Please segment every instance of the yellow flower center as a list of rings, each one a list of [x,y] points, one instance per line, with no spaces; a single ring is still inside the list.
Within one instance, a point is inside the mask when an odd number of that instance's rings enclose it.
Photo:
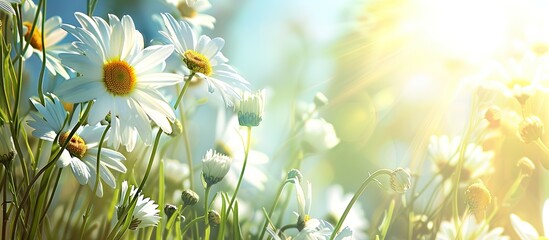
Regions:
[[[192,8],[187,5],[185,1],[183,1],[179,3],[177,7],[182,17],[188,18],[192,18],[196,16],[197,14],[197,12]]]
[[[195,72],[199,72],[202,73],[207,76],[210,76],[212,72],[212,67],[210,63],[208,58],[194,50],[187,50],[183,55],[183,61],[191,71]]]
[[[491,202],[491,195],[489,191],[484,184],[480,183],[475,183],[471,185],[470,185],[466,191],[465,196],[466,194],[466,202],[470,208],[474,211],[478,210],[482,210],[486,209]]]
[[[72,156],[77,156],[75,157],[81,158],[85,155],[87,148],[85,141],[79,136],[75,133],[69,141],[66,148]],[[59,143],[62,144],[66,141],[70,133],[71,132],[65,132],[59,136]]]
[[[38,28],[36,26],[31,36],[30,34],[30,30],[31,32],[33,26],[32,23],[28,22],[24,22],[23,24],[26,28],[27,26],[27,31],[24,36],[26,41],[30,42],[30,45],[35,49],[42,50],[43,48],[43,44],[42,40],[41,33]]]
[[[220,141],[216,141],[215,146],[215,150],[219,153],[226,155],[232,158],[234,157],[233,153],[229,147],[224,143]]]
[[[125,95],[131,93],[135,86],[136,80],[136,76],[134,70],[134,68],[124,61],[116,60],[106,63],[103,67],[104,74],[103,79],[105,86],[110,93],[116,95]]]

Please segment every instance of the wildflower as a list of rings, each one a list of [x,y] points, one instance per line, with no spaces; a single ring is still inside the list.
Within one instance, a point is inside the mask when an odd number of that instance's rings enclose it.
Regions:
[[[520,138],[523,142],[528,144],[541,138],[544,132],[544,128],[543,124],[540,119],[536,116],[530,116],[526,118],[519,124],[518,134]]]
[[[235,104],[235,110],[238,114],[238,118],[240,126],[248,126],[246,127],[258,126],[262,120],[264,108],[265,91],[261,90],[254,94],[247,92],[244,93],[242,99]]]
[[[400,168],[398,168],[392,172],[390,180],[391,184],[391,188],[395,191],[400,193],[404,193],[410,187],[411,183],[411,177],[407,170]]]
[[[17,4],[21,4],[21,0],[0,0],[0,8],[1,10],[11,14],[14,15],[16,14],[14,9],[11,4],[13,3]]]
[[[144,198],[143,194],[139,193],[135,207],[133,213],[131,217],[131,222],[129,226],[129,230],[135,230],[138,228],[142,228],[152,226],[156,226],[161,217],[157,214],[159,213],[158,206],[154,201],[149,198]],[[129,193],[127,193],[128,189],[128,185],[127,181],[123,181],[122,186],[121,193],[119,198],[119,202],[116,208],[117,212],[117,221],[122,220],[125,216],[121,215],[130,208],[130,203],[134,198],[137,193],[137,188],[132,185]]]
[[[98,125],[92,126],[87,125],[79,127],[71,138],[68,139],[71,129],[76,125],[79,115],[79,111],[75,111],[73,119],[68,124],[64,124],[64,120],[68,115],[58,98],[55,95],[51,94],[45,97],[45,104],[43,105],[32,99],[30,100],[40,114],[32,114],[28,124],[33,130],[32,134],[44,140],[53,142],[57,136],[58,143],[61,147],[67,140],[68,142],[65,149],[57,162],[58,168],[63,168],[69,166],[80,184],[87,184],[92,189],[94,188],[96,179],[97,156],[102,133],[104,132],[106,127]],[[100,177],[107,185],[113,188],[116,187],[115,179],[109,168],[122,173],[126,172],[126,168],[121,161],[126,159],[123,154],[108,148],[104,147],[101,150],[100,170],[99,168]],[[103,195],[103,188],[100,180],[97,190],[96,195],[100,197]]]
[[[183,21],[178,22],[169,14],[162,14],[164,25],[164,30],[159,32],[163,37],[162,41],[168,44],[174,44],[175,50],[180,56],[187,73],[184,75],[189,75],[194,73],[196,78],[207,81],[208,86],[208,90],[211,94],[216,90],[218,90],[225,104],[230,107],[235,105],[236,100],[241,99],[240,92],[241,88],[246,91],[249,83],[235,71],[232,67],[227,64],[228,60],[221,52],[224,42],[223,38],[218,38],[210,39],[208,36],[202,35],[197,39],[195,34],[189,25]]]
[[[214,24],[216,20],[212,15],[205,14],[201,12],[205,11],[212,7],[208,0],[165,0],[170,4],[174,6],[177,10],[182,18],[192,25],[198,28],[203,26],[212,29],[214,28]]]
[[[521,240],[540,239],[544,239],[549,237],[549,199],[545,201],[542,212],[542,216],[544,231],[545,235],[540,235],[537,231],[532,225],[527,222],[522,220],[518,215],[512,214],[510,215],[511,223],[515,231],[519,236]]]
[[[192,206],[196,204],[199,200],[199,197],[197,193],[190,189],[187,189],[183,191],[181,195],[181,199],[185,205],[186,206]]]
[[[522,157],[517,163],[517,167],[519,167],[521,171],[521,173],[528,176],[532,174],[535,169],[535,166],[533,162],[527,157]]]
[[[181,184],[181,183],[184,179],[184,178],[189,176],[189,168],[187,164],[175,159],[165,159],[164,166],[164,171],[166,179],[167,180],[173,183],[177,184]],[[150,152],[147,152],[148,155],[150,155]]]
[[[215,226],[219,225],[220,223],[221,218],[218,212],[214,210],[210,210],[208,213],[208,217],[209,223],[210,225]]]
[[[79,76],[64,82],[58,87],[57,92],[65,101],[76,103],[95,99],[95,103],[90,112],[88,120],[90,124],[94,124],[105,118],[106,114],[111,114],[111,129],[109,143],[117,150],[121,143],[126,146],[126,150],[130,152],[134,149],[138,135],[146,145],[152,145],[152,132],[149,118],[166,133],[172,133],[171,123],[175,120],[174,111],[156,88],[172,85],[182,81],[179,75],[161,72],[165,64],[165,60],[173,51],[173,45],[144,47],[142,34],[135,29],[134,23],[131,17],[125,16],[120,19],[113,15],[109,15],[109,23],[98,17],[90,17],[82,13],[74,13],[82,28],[64,24],[64,28],[79,40],[73,43],[78,53],[68,53],[60,55],[64,63],[79,73]]]
[[[473,184],[468,187],[465,194],[466,200],[467,205],[471,211],[479,221],[484,218],[483,217],[486,209],[491,202],[491,195],[489,191],[486,187],[482,182],[478,182]]]
[[[231,158],[223,154],[219,153],[214,150],[210,149],[202,159],[202,167],[203,165],[202,175],[205,182],[208,186],[210,186],[217,183],[223,179],[229,170],[232,160]]]
[[[502,81],[497,81],[493,83],[496,89],[498,89],[507,97],[514,97],[522,105],[524,105],[526,101],[538,91],[542,89],[541,85],[539,85],[541,74],[542,64],[534,56],[525,56],[519,61],[512,59],[508,60],[505,64],[500,64],[496,66],[496,70],[499,74]]]
[[[340,141],[335,132],[333,125],[321,118],[313,118],[315,119],[310,119],[305,122],[303,133],[304,135],[304,140],[306,144],[316,151],[323,152],[321,151],[326,151],[336,146]]]
[[[0,163],[4,165],[7,168],[15,157],[16,153],[13,138],[9,129],[9,128],[8,124],[2,124],[4,125],[0,125]]]
[[[429,158],[434,162],[433,169],[436,173],[441,175],[444,179],[449,180],[450,176],[455,172],[456,166],[459,160],[459,148],[461,140],[460,137],[449,138],[448,136],[444,135],[442,136],[431,136],[428,148]],[[473,143],[469,143],[466,148],[464,155],[464,164],[461,173],[460,182],[466,182],[472,179],[476,179],[482,176],[489,174],[493,172],[493,168],[491,164],[491,160],[495,154],[491,151],[487,152],[483,151],[482,147]]]
[[[502,235],[504,229],[500,227],[490,230],[489,225],[485,221],[477,222],[473,216],[468,216],[462,223],[455,225],[453,218],[451,222],[446,221],[442,221],[438,232],[436,236],[436,240],[452,240],[457,238],[459,231],[459,236],[463,239],[493,240],[507,240],[510,238],[508,236]],[[458,229],[455,229],[457,225]]]
[[[59,56],[60,53],[65,52],[68,47],[60,44],[67,34],[61,27],[62,23],[62,19],[58,16],[52,17],[46,20],[44,27],[44,41],[42,41],[42,29],[41,12],[39,13],[38,20],[34,26],[34,31],[31,32],[33,25],[35,15],[37,11],[37,7],[32,0],[25,0],[22,6],[22,11],[24,31],[24,40],[23,44],[25,45],[29,42],[29,46],[23,55],[24,59],[28,59],[34,52],[44,62],[42,50],[46,48],[46,67],[51,74],[55,75],[60,74],[63,78],[68,79],[69,75],[68,73],[61,63]]]

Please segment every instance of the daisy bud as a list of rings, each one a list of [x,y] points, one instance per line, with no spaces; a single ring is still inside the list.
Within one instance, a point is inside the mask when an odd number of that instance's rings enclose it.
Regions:
[[[488,206],[491,202],[491,195],[489,191],[486,187],[482,182],[478,182],[470,185],[467,189],[465,194],[466,200],[466,204],[477,219],[477,221],[481,221],[483,218],[484,212]]]
[[[105,121],[105,125],[110,124],[111,124],[112,116],[110,112],[105,116],[104,121]]]
[[[210,149],[206,154],[202,160],[202,164],[203,168],[202,173],[203,178],[208,187],[217,183],[222,180],[229,171],[232,160],[231,158],[223,154],[218,153],[214,150]]]
[[[526,175],[528,176],[532,174],[535,169],[535,166],[533,162],[527,157],[523,157],[518,161],[517,165],[520,169],[522,174]]]
[[[214,210],[210,210],[208,213],[208,216],[209,224],[213,226],[216,226],[220,224],[220,217],[219,213]]]
[[[180,135],[183,131],[183,127],[181,122],[177,119],[176,119],[172,122],[170,122],[172,130],[172,132],[167,135],[171,136],[176,136]]]
[[[491,127],[495,127],[499,126],[501,119],[502,115],[501,110],[499,107],[495,106],[490,106],[485,112],[484,117],[489,123]]]
[[[527,143],[527,144],[539,139],[540,139],[543,134],[544,130],[543,124],[540,119],[536,116],[532,116],[525,118],[519,125],[519,136],[523,142]]]
[[[298,169],[292,169],[288,172],[287,176],[287,180],[297,179],[300,183],[301,182],[303,177],[301,173]]]
[[[410,187],[411,183],[411,177],[408,171],[402,168],[398,168],[392,172],[390,180],[391,184],[391,188],[395,191],[400,193],[404,193]]]
[[[324,106],[328,103],[328,99],[323,93],[319,92],[315,94],[313,102],[317,108],[320,108]]]
[[[16,153],[14,144],[12,136],[7,124],[2,125],[4,126],[0,126],[0,161],[4,166],[8,167],[14,158]]]
[[[235,110],[238,114],[238,118],[240,126],[248,126],[246,127],[258,126],[262,120],[264,108],[265,91],[261,90],[256,93],[252,94],[248,92],[244,92],[242,99],[235,104]]]
[[[177,211],[177,207],[173,205],[169,204],[166,204],[165,209],[164,207],[164,211],[168,219],[170,219],[175,212]]]
[[[183,191],[181,195],[181,200],[184,202],[185,206],[190,206],[194,205],[199,201],[199,197],[197,193],[192,190],[188,189],[187,189]]]

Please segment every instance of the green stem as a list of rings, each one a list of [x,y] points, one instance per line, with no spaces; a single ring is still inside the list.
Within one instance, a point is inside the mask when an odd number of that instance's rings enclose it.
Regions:
[[[464,136],[460,144],[459,149],[459,160],[457,165],[457,169],[455,173],[455,177],[453,180],[455,184],[452,190],[453,196],[453,204],[452,213],[455,224],[456,230],[458,227],[459,217],[459,213],[458,202],[459,204],[458,195],[459,185],[461,177],[461,174],[465,160],[465,153],[467,146],[467,140],[469,139],[473,126],[474,117],[476,112],[476,103],[475,105],[476,99],[474,94],[472,102],[473,102],[470,115],[467,125]]]
[[[39,222],[39,225],[41,225],[43,221],[47,214],[47,212],[51,205],[53,201],[54,196],[58,186],[61,174],[63,169],[59,169],[56,177],[54,187],[51,192],[50,197],[46,206],[42,214],[42,216]]]
[[[144,176],[142,180],[138,189],[129,205],[129,210],[127,207],[121,215],[125,217],[117,222],[115,226],[111,232],[106,239],[115,239],[125,232],[129,226],[131,222],[131,217],[135,208],[139,194],[141,194],[142,190],[149,176],[156,153],[160,140],[160,138],[163,132],[161,129],[159,129],[155,138],[155,139],[147,168]],[[118,231],[121,225],[123,226],[121,232]],[[126,216],[130,216],[129,218]]]
[[[189,222],[182,230],[181,236],[185,236],[185,234],[189,228],[199,221],[203,219],[203,218],[207,219],[207,216],[200,216],[196,218]]]
[[[286,181],[282,182],[278,188],[276,196],[269,211],[268,215],[267,215],[261,231],[259,239],[263,239],[265,232],[269,222],[269,217],[270,219],[278,203],[278,201],[283,190],[285,186],[289,181],[285,180]]]
[[[194,189],[194,177],[193,164],[191,152],[190,142],[187,129],[186,126],[186,118],[185,113],[182,108],[180,108],[180,112],[182,129],[182,133],[184,137],[185,149],[186,156],[190,171],[189,172],[189,179],[190,189]],[[174,106],[174,110],[177,110],[181,102],[182,98],[186,92],[190,84],[192,77],[194,77],[195,73],[193,72],[189,77],[185,83]]]
[[[40,177],[45,172],[55,164],[60,157],[62,153],[66,148],[68,144],[76,132],[78,128],[82,125],[83,121],[86,119],[93,104],[93,101],[90,101],[82,117],[78,122],[73,128],[65,141],[62,145],[60,150],[53,159],[44,166],[34,177],[29,183],[21,202],[21,207],[17,209],[15,219],[19,218],[19,216],[22,210],[22,206],[25,204],[28,199],[30,193],[34,184]],[[15,239],[16,232],[17,228],[17,224],[14,224],[12,228],[12,239]]]
[[[105,129],[103,133],[99,142],[97,155],[96,158],[97,158],[96,165],[96,176],[94,184],[93,193],[94,194],[90,194],[88,201],[87,208],[85,213],[83,216],[83,220],[81,228],[80,237],[80,239],[84,239],[83,238],[86,228],[87,223],[90,216],[91,209],[93,200],[97,193],[97,190],[99,186],[100,182],[100,171],[101,153],[102,147],[107,133],[111,126],[112,125],[108,124]]]
[[[376,177],[384,174],[387,175],[391,176],[391,175],[393,171],[388,169],[381,169],[376,171],[371,175],[367,177],[353,197],[348,204],[346,208],[333,231],[331,237],[330,235],[330,240],[333,240],[339,231],[342,226],[343,223],[351,209],[354,204],[362,194],[370,182],[375,181]]]
[[[97,0],[87,0],[87,14],[88,16],[92,16],[92,15],[97,4]]]
[[[165,188],[165,184],[164,161],[162,157],[161,158],[159,164],[159,168],[158,185],[159,189],[158,194],[159,194],[158,199],[159,210],[160,210],[159,214],[160,216],[164,216],[164,211],[165,201],[164,196]],[[156,231],[156,238],[158,239],[162,239],[162,232],[164,231],[163,222],[164,221],[159,221]]]
[[[68,231],[70,228],[70,223],[72,223],[72,217],[76,214],[73,214],[77,204],[77,201],[83,188],[80,184],[73,199],[71,209],[69,213],[67,221],[65,222],[64,231],[62,231],[62,236],[71,236]],[[65,214],[61,214],[63,215],[59,221],[60,224],[62,222],[62,218],[66,215]],[[65,210],[68,208],[65,208],[63,213],[65,213]]]
[[[209,222],[208,213],[208,197],[211,187],[212,186],[208,184],[205,190],[204,210],[205,211],[204,215],[205,231],[204,238],[205,240],[209,240],[210,232]]]
[[[2,211],[3,222],[2,227],[2,239],[6,239],[6,229],[8,220],[7,211],[7,191],[8,185],[7,187],[8,177],[8,168],[6,167],[4,172],[3,181],[2,186],[3,184],[3,192]]]
[[[237,184],[235,191],[228,206],[227,211],[225,215],[228,216],[230,212],[235,200],[241,184],[245,171],[247,164],[248,157],[251,143],[251,130],[252,128],[248,126],[247,129],[247,141],[245,151],[245,155],[243,164],[242,168]]]
[[[42,49],[41,48],[42,54],[42,63],[39,77],[38,82],[38,87],[37,91],[42,104],[44,104],[43,89],[43,82],[46,66],[46,49],[45,45],[47,44],[42,44]],[[45,43],[45,37],[44,39],[45,32],[44,30],[46,19],[45,20],[46,15],[46,0],[41,0],[42,16],[41,37],[41,39],[42,43]]]

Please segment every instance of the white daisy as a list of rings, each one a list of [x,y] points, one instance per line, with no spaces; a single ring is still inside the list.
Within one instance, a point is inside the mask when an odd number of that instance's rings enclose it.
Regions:
[[[459,146],[461,141],[460,137],[454,137],[450,139],[447,135],[441,136],[431,136],[428,151],[429,157],[434,164],[433,169],[436,173],[441,175],[444,179],[448,179],[454,172],[459,160]],[[464,183],[481,177],[489,174],[493,172],[493,167],[491,163],[494,153],[490,151],[488,152],[483,151],[482,147],[473,143],[467,145],[464,155],[464,164],[462,169],[460,182]]]
[[[129,227],[130,230],[135,230],[138,228],[142,228],[152,226],[156,226],[160,220],[158,205],[154,201],[149,198],[145,198],[141,192],[138,197]],[[124,211],[129,209],[129,205],[135,196],[138,189],[132,185],[129,194],[128,191],[128,185],[127,181],[122,182],[122,187],[121,192],[119,198],[119,202],[116,208],[118,216],[116,221],[120,220],[124,216],[120,216]]]
[[[92,190],[95,185],[98,148],[103,133],[106,127],[98,125],[94,126],[85,125],[87,126],[79,127],[68,143],[57,163],[58,168],[63,168],[69,166],[80,184],[87,184]],[[75,111],[73,119],[69,124],[63,124],[68,114],[59,100],[53,93],[50,97],[45,97],[45,104],[43,105],[31,98],[33,104],[40,114],[32,114],[28,124],[33,130],[32,135],[48,141],[54,141],[57,135],[59,145],[63,145],[78,120],[79,111]],[[113,188],[116,188],[115,178],[109,169],[124,173],[127,168],[120,162],[126,158],[120,153],[110,149],[103,147],[101,151],[100,170],[99,168],[100,177],[107,185]],[[100,180],[96,194],[100,197],[103,195],[103,188]]]
[[[544,231],[545,235],[540,235],[537,231],[532,225],[527,222],[522,220],[518,215],[512,214],[510,216],[511,222],[514,229],[519,236],[523,240],[540,239],[544,239],[549,237],[549,199],[547,199],[544,204],[542,212],[542,219]]]
[[[205,80],[208,85],[208,91],[212,93],[217,90],[227,106],[233,106],[236,100],[241,99],[240,90],[242,89],[247,90],[248,82],[235,71],[232,67],[227,64],[228,60],[221,52],[224,42],[223,38],[218,38],[210,39],[208,36],[202,35],[197,39],[195,34],[190,26],[184,21],[177,22],[171,14],[162,14],[164,25],[164,30],[159,32],[163,37],[162,41],[175,46],[175,50],[180,56],[183,64],[188,72],[184,75],[197,74],[194,76],[200,80]]]
[[[477,223],[473,215],[469,215],[462,224],[458,224],[461,238],[462,239],[492,240],[500,239],[505,240],[509,239],[509,237],[502,235],[504,229],[500,227],[495,228],[490,230],[488,225],[485,221]],[[439,230],[436,236],[436,240],[451,240],[456,239],[458,230],[456,230],[456,225],[452,220],[451,222],[443,221],[440,226]]]
[[[308,189],[306,193],[304,192],[302,187],[298,178],[292,178],[296,190],[296,194],[298,206],[298,220],[297,227],[299,231],[296,235],[286,239],[298,240],[329,239],[335,229],[329,222],[321,219],[311,218],[309,214],[312,196],[311,188],[311,184],[307,182]],[[347,226],[343,230],[336,235],[335,239],[352,239],[353,232]],[[279,232],[276,232],[269,228],[268,231],[273,238],[282,240],[279,236]]]
[[[39,15],[31,35],[32,29],[37,7],[32,0],[26,0],[22,6],[22,13],[24,29],[24,45],[30,42],[29,46],[23,55],[25,59],[29,58],[34,53],[42,60],[43,55],[42,50],[45,46],[46,52],[46,66],[49,72],[54,75],[59,74],[65,79],[69,79],[69,74],[63,66],[59,58],[59,54],[66,51],[69,46],[61,44],[60,43],[68,33],[61,28],[62,20],[59,16],[55,16],[46,20],[44,27],[44,41],[42,41],[42,30],[41,11]]]
[[[214,28],[214,24],[216,20],[213,16],[207,14],[201,13],[211,8],[211,3],[207,0],[167,0],[165,1],[175,8],[174,12],[178,12],[181,17],[192,25],[198,28],[205,27],[212,29]]]
[[[16,14],[14,9],[11,4],[13,3],[20,4],[21,2],[21,0],[0,0],[0,10],[4,11],[13,15],[15,15]]]
[[[225,178],[227,183],[233,189],[235,188],[238,181],[239,176],[241,172],[245,156],[245,148],[242,141],[242,136],[247,135],[246,131],[240,128],[237,117],[233,116],[228,122],[225,122],[224,114],[221,110],[218,116],[216,130],[216,137],[215,150],[220,153],[227,155],[233,159],[230,169]],[[265,182],[267,181],[267,177],[262,168],[269,160],[268,156],[262,152],[252,149],[249,152],[248,160],[245,173],[243,177],[243,181],[253,186],[259,190],[263,190],[265,187]]]
[[[509,59],[503,63],[495,64],[495,71],[498,75],[496,79],[490,83],[490,86],[500,91],[505,97],[514,97],[522,104],[530,97],[534,95],[536,92],[544,89],[540,82],[543,76],[542,71],[545,67],[544,63],[534,56],[528,55],[523,57],[520,61],[513,59]]]
[[[131,17],[125,16],[120,19],[113,15],[109,15],[109,23],[98,17],[91,18],[82,13],[74,13],[77,19],[83,27],[64,25],[64,29],[71,33],[79,40],[73,43],[79,53],[69,53],[60,55],[64,63],[81,75],[62,83],[57,90],[58,95],[64,100],[70,102],[83,102],[95,99],[96,101],[90,112],[88,122],[93,125],[103,119],[110,112],[112,130],[108,141],[117,149],[121,143],[126,146],[127,151],[132,151],[139,136],[147,146],[152,144],[152,132],[149,119],[153,120],[166,134],[171,132],[170,122],[174,122],[175,116],[172,108],[156,88],[172,85],[182,81],[179,75],[162,72],[165,65],[165,60],[173,51],[173,45],[158,45],[144,48],[143,37],[135,28],[134,23]]]

